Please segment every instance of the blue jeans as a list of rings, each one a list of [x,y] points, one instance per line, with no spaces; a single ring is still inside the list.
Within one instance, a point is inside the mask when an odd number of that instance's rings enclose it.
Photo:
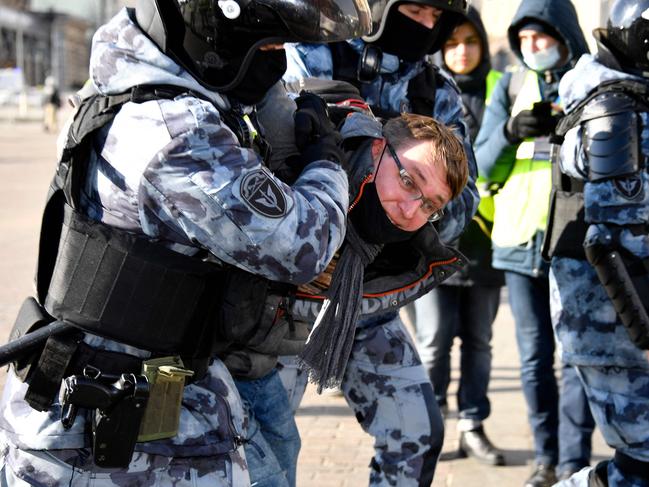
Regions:
[[[455,336],[459,336],[461,340],[460,382],[458,392],[458,408],[460,418],[481,421],[487,418],[490,412],[490,404],[487,394],[490,376],[492,355],[491,350],[492,326],[499,304],[500,287],[482,286],[439,286],[415,302],[416,314],[416,334],[418,351],[431,379],[438,405],[443,408],[447,403],[447,391],[450,381],[450,353]]]
[[[555,343],[550,314],[549,281],[547,277],[531,277],[513,272],[505,272],[511,308],[516,327],[516,335],[521,363],[521,380],[528,411],[528,418],[534,437],[535,459],[537,463],[548,465],[559,465],[559,472],[589,465],[591,450],[591,439],[594,423],[583,388],[573,368],[567,365],[562,369],[561,402],[559,396],[559,389],[554,373],[554,361]]]
[[[286,391],[276,370],[257,380],[234,380],[245,407],[249,418],[247,441],[244,447],[249,470],[251,483],[257,487],[294,487],[296,483],[296,468],[301,442],[294,416]]]

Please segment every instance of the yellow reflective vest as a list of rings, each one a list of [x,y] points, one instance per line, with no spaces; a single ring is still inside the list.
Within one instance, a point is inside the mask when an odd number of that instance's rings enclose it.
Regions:
[[[484,233],[489,237],[491,236],[491,225],[494,221],[494,201],[487,181],[479,175],[477,185],[481,200],[476,214],[474,219]],[[491,101],[491,97],[495,86],[503,74],[495,70],[491,70],[486,79],[486,87],[485,106],[489,105]]]
[[[493,243],[499,247],[513,247],[526,243],[539,231],[543,231],[546,226],[551,188],[551,166],[549,160],[550,145],[547,137],[525,139],[518,147],[512,169],[506,181],[494,198],[495,215],[492,236]],[[537,75],[534,71],[528,70],[523,83],[511,111],[512,117],[524,110],[532,109],[535,102],[542,101]]]

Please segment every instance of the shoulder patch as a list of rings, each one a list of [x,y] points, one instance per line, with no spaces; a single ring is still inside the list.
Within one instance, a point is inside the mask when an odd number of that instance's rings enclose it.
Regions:
[[[638,176],[632,176],[625,178],[616,178],[614,182],[616,189],[621,193],[623,197],[629,200],[633,200],[637,198],[640,194],[643,188],[642,179]]]
[[[286,197],[281,188],[266,171],[259,169],[251,172],[245,175],[241,182],[240,193],[245,202],[256,212],[266,217],[273,218],[281,218],[287,214],[287,202]]]

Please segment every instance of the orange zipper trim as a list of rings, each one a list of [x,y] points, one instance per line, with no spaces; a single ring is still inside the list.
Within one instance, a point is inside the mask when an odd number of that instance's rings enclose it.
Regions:
[[[429,269],[427,273],[419,279],[408,285],[382,293],[374,294],[363,294],[363,298],[378,297],[386,296],[410,289],[429,277],[432,273],[434,268],[443,265],[451,264],[457,262],[459,259],[455,256],[454,258],[443,261],[434,262],[429,265]],[[298,297],[316,299],[322,300],[326,299],[324,296],[298,292],[296,295]]]
[[[358,194],[354,200],[349,206],[348,211],[348,213],[352,211],[354,207],[355,207],[362,196],[364,190],[364,186],[368,183],[370,179],[373,175],[373,173],[369,173],[363,180],[359,189],[359,193]]]

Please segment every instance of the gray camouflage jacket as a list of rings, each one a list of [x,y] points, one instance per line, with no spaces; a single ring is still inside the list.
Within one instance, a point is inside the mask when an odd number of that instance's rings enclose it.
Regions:
[[[103,128],[94,142],[88,170],[89,177],[81,194],[81,209],[92,218],[115,227],[142,234],[188,256],[205,249],[216,259],[270,279],[297,284],[308,282],[323,271],[343,241],[348,200],[347,174],[336,164],[327,161],[311,162],[291,188],[273,177],[253,150],[242,148],[233,133],[223,123],[218,111],[231,108],[228,99],[205,89],[145,36],[125,8],[94,35],[90,66],[91,81],[99,94],[119,94],[137,85],[150,84],[183,86],[199,93],[214,103],[183,94],[174,99],[125,104],[110,125]],[[136,450],[169,456],[209,456],[233,449],[233,437],[243,435],[245,424],[240,401],[230,376],[221,361],[215,360],[205,377],[185,388],[179,433],[175,438],[136,444]],[[70,430],[64,431],[59,420],[61,406],[57,403],[46,413],[34,411],[24,401],[25,385],[9,374],[0,419],[0,432],[4,440],[24,449],[72,449],[88,447],[87,422],[81,413]],[[85,341],[97,347],[148,357],[149,352],[87,334]]]

